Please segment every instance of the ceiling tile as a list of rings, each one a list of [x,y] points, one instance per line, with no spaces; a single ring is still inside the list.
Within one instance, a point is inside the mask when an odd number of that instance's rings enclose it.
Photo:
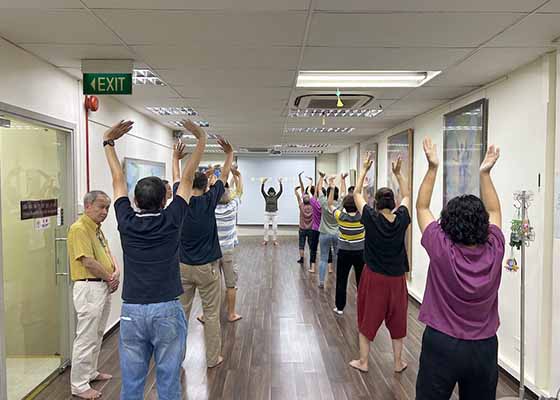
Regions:
[[[443,99],[437,100],[426,100],[408,99],[406,98],[400,101],[399,101],[392,105],[390,107],[387,111],[393,110],[398,112],[409,113],[415,115],[417,115],[432,109],[438,106],[447,102],[448,100]]]
[[[303,38],[306,16],[305,12],[236,13],[232,14],[176,11],[101,10],[95,12],[124,39],[126,43],[135,45],[140,44],[182,44],[186,42],[195,43],[203,47],[205,43],[217,42],[223,46],[238,45],[246,46],[273,45],[300,45]]]
[[[374,48],[342,47],[314,47],[310,46],[305,49],[302,69],[312,70],[316,69],[325,70],[331,69],[354,70],[442,70],[468,54],[473,49],[463,48],[388,48],[384,47]]]
[[[20,9],[7,9],[0,11],[0,34],[13,42],[20,44],[24,43],[79,44],[120,44],[117,38],[102,24],[85,10],[58,10]]]
[[[542,4],[543,0],[472,0],[468,1],[460,0],[425,0],[421,1],[415,0],[347,0],[343,2],[336,0],[317,0],[314,6],[315,10],[344,11],[352,10],[375,11],[396,11],[403,12],[418,11],[475,12],[527,12],[535,9],[538,5]]]
[[[132,47],[139,57],[156,69],[176,69],[192,67],[199,68],[222,68],[226,66],[230,68],[260,68],[293,69],[297,68],[299,52],[299,47],[270,47],[256,48],[223,46],[216,44],[204,47],[199,44],[186,43],[178,46],[159,46],[155,45],[137,46]]]
[[[288,97],[290,92],[290,87],[272,88],[248,88],[241,90],[234,88],[219,88],[213,89],[201,88],[177,87],[178,92],[185,97],[196,97],[212,99],[213,98],[220,98],[228,101],[244,103],[245,101],[250,102],[268,101],[269,100],[276,99],[280,100]]]
[[[560,14],[535,14],[525,19],[517,25],[509,29],[487,45],[498,47],[516,46],[520,47],[529,46],[552,46],[556,45],[550,42],[560,36]]]
[[[405,99],[412,100],[428,100],[453,99],[465,94],[469,93],[477,88],[476,86],[469,86],[447,87],[435,87],[426,86],[414,89]]]
[[[293,0],[273,1],[251,0],[191,0],[187,1],[183,0],[159,0],[155,2],[152,0],[120,0],[117,2],[113,0],[86,0],[85,2],[89,8],[128,9],[185,10],[237,10],[264,11],[307,10],[308,4],[308,0]]]
[[[454,67],[430,81],[430,86],[480,86],[506,75],[510,72],[519,67],[534,60],[547,51],[547,48],[484,48],[464,62]]]
[[[462,47],[477,46],[512,23],[519,18],[519,14],[495,14],[427,13],[417,14],[409,13],[387,14],[319,14],[313,16],[308,43],[310,45],[341,46],[358,46],[377,47],[386,46],[409,47]]]
[[[129,51],[123,45],[70,45],[34,44],[21,45],[27,50],[57,66],[64,67],[81,68],[81,59],[134,59],[134,54]]]
[[[83,9],[83,7],[78,0],[3,0],[0,4],[0,9],[5,9],[9,8],[18,9]]]

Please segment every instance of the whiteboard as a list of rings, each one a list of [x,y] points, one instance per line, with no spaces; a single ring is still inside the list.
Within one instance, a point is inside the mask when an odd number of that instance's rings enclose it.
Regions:
[[[284,191],[278,202],[278,224],[289,225],[299,225],[299,209],[294,192],[294,187],[299,186],[298,173],[303,171],[304,184],[309,183],[305,180],[306,176],[315,177],[315,157],[289,158],[255,157],[245,157],[239,156],[237,160],[238,166],[243,178],[244,190],[238,217],[238,224],[245,225],[262,225],[264,220],[265,201],[261,193],[261,178],[267,177],[268,181],[265,185],[265,192],[272,184],[278,193],[279,187],[278,178],[282,177]]]

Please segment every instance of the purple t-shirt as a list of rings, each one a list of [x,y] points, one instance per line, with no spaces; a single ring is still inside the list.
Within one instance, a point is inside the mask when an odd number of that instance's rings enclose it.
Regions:
[[[305,230],[313,229],[312,228],[313,208],[311,204],[306,204],[302,201],[300,201],[299,204],[300,213],[299,228]]]
[[[419,318],[425,324],[452,337],[465,340],[478,340],[487,339],[495,335],[500,324],[498,312],[498,291],[501,279],[502,264],[505,251],[505,238],[499,227],[490,224],[488,241],[486,244],[472,248],[453,243],[446,235],[436,220],[426,228],[421,241],[430,258],[430,262],[424,300],[421,306]]]
[[[319,200],[315,197],[310,197],[310,204],[312,205],[313,209],[312,226],[312,230],[317,231],[319,231],[321,220],[322,209]]]

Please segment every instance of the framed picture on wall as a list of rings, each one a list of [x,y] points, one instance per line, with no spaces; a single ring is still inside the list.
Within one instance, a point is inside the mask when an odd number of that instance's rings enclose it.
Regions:
[[[373,164],[371,168],[366,177],[367,181],[367,186],[364,182],[364,189],[367,196],[368,204],[373,208],[374,197],[378,187],[378,143],[367,143],[360,145],[360,163],[359,167],[361,172],[365,160],[368,152],[372,152],[373,156]]]
[[[485,155],[487,144],[488,108],[488,99],[482,99],[445,115],[444,116],[444,175],[444,186],[443,201],[444,207],[449,200],[460,195],[469,194],[480,195],[479,167]]]
[[[387,140],[387,186],[392,189],[395,194],[395,199],[397,206],[401,203],[402,197],[397,180],[392,172],[392,164],[397,162],[400,157],[402,161],[401,171],[405,179],[406,179],[411,200],[409,205],[413,205],[412,190],[413,184],[412,180],[413,174],[413,129],[408,129],[391,136]],[[407,253],[410,267],[410,272],[412,271],[412,229],[410,225],[407,231],[406,244]],[[410,279],[411,275],[410,273],[406,276]]]
[[[128,194],[131,199],[134,197],[134,188],[139,180],[145,177],[152,176],[156,176],[164,180],[166,176],[166,167],[165,163],[131,158],[124,158],[124,169],[127,185]]]

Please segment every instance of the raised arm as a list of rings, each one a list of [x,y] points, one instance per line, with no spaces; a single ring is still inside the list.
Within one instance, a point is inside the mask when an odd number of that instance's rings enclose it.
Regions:
[[[226,182],[230,173],[233,162],[234,154],[233,148],[229,142],[223,138],[220,137],[217,142],[222,148],[222,149],[226,155],[226,158],[221,171],[220,177],[219,179],[223,182],[224,186]]]
[[[280,198],[281,194],[282,196],[283,190],[282,178],[278,178],[279,186],[279,191],[276,196],[276,198]]]
[[[173,184],[179,182],[181,178],[180,165],[180,160],[184,158],[186,154],[185,151],[185,146],[179,138],[173,147],[173,160],[172,164]]]
[[[294,192],[299,206],[302,202],[302,198],[299,192],[299,191],[301,187],[297,186],[296,186],[294,190]]]
[[[329,178],[329,185],[330,191],[329,193],[327,202],[329,211],[333,214],[336,209],[336,208],[334,204],[334,194],[336,186],[335,183],[335,176]]]
[[[124,197],[128,195],[125,177],[115,149],[115,141],[131,130],[134,122],[122,120],[104,133],[104,141],[109,143],[104,146],[105,155],[111,172],[114,197],[115,201],[121,197]]]
[[[348,177],[348,173],[341,173],[341,190],[340,188],[341,193],[341,197],[345,196],[347,194],[347,190],[346,179]]]
[[[307,190],[305,188],[304,181],[303,183],[302,174],[304,173],[303,171],[298,174],[298,176],[299,184],[302,191],[302,195],[303,193],[307,193]]]
[[[315,191],[317,199],[318,198],[320,197],[322,193],[322,189],[325,175],[325,173],[321,171],[318,171],[319,175],[319,179],[318,179]]]
[[[196,124],[189,120],[183,120],[182,124],[198,141],[194,151],[186,163],[180,181],[176,194],[180,196],[188,203],[189,203],[192,193],[192,189],[195,173],[200,163],[205,149],[207,138],[206,132]]]
[[[264,198],[266,199],[268,196],[264,189],[265,185],[266,181],[267,183],[268,178],[266,178],[262,181],[261,188],[261,192]]]
[[[242,176],[240,172],[237,167],[232,167],[232,171],[233,179],[237,193],[237,194],[240,199],[243,193],[243,183]]]
[[[500,149],[492,144],[488,149],[484,160],[481,165],[480,170],[481,198],[490,217],[490,223],[495,225],[501,228],[502,222],[502,217],[500,201],[491,177],[490,173],[500,156]]]
[[[416,204],[416,213],[419,226],[422,233],[424,232],[427,226],[435,220],[434,216],[430,209],[431,200],[436,179],[439,162],[437,155],[437,147],[432,142],[430,138],[425,138],[423,142],[424,151],[428,162],[428,170],[421,184],[418,194],[418,198]]]
[[[399,190],[401,194],[402,199],[400,205],[405,207],[410,210],[410,191],[407,180],[402,174],[402,160],[399,156],[396,163],[394,161],[392,164],[392,171],[397,179],[399,186]]]
[[[363,195],[363,187],[365,178],[368,172],[371,168],[373,164],[373,152],[368,152],[359,176],[353,195],[356,206],[359,213],[363,215],[363,209],[367,203]]]

